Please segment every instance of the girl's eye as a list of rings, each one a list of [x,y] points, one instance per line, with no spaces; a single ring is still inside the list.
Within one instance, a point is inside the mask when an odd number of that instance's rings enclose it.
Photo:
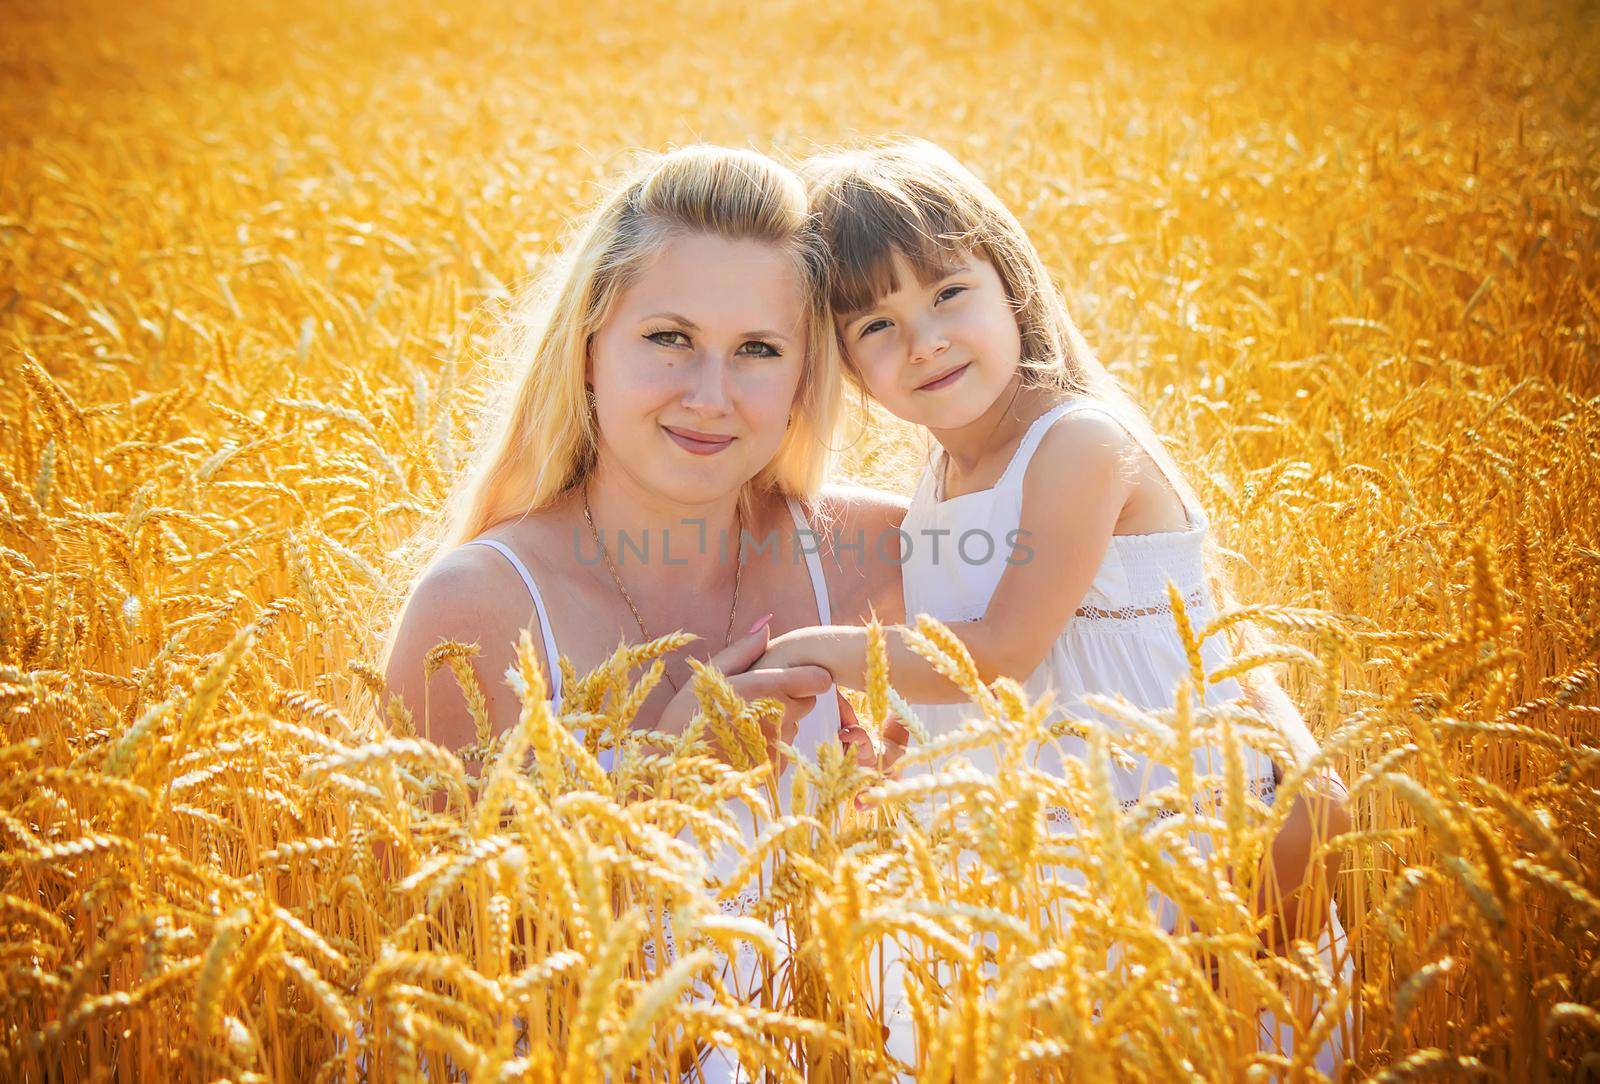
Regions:
[[[669,329],[646,334],[645,338],[661,345],[668,346],[687,345],[687,336],[681,331]],[[676,336],[683,341],[682,343],[666,341],[664,337]]]
[[[745,343],[740,347],[738,352],[743,353],[748,348],[757,348],[753,356],[766,357],[780,357],[782,353],[766,341],[752,340]]]
[[[945,288],[938,293],[935,298],[935,304],[948,300],[969,288],[964,285],[953,285]],[[862,338],[887,325],[887,321],[878,317],[862,327],[858,334],[858,339]]]

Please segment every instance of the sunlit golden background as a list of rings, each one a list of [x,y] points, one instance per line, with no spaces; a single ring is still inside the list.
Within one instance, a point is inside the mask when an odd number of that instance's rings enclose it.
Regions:
[[[405,592],[409,546],[461,467],[488,330],[629,150],[707,139],[794,155],[835,139],[905,132],[939,140],[990,182],[1034,236],[1095,349],[1147,404],[1214,511],[1239,593],[1289,662],[1281,676],[1356,794],[1357,830],[1335,889],[1355,959],[1350,1076],[1527,1081],[1600,1075],[1600,484],[1597,255],[1600,19],[1590,3],[1028,4],[807,3],[18,2],[0,3],[0,898],[0,1076],[17,1080],[408,1079],[452,1066],[476,1080],[665,1078],[698,1036],[789,1077],[881,1078],[869,950],[894,935],[938,976],[918,1002],[921,1078],[1305,1079],[1307,1059],[1256,1048],[1253,1013],[1275,1004],[1308,1049],[1338,1018],[1311,955],[1255,958],[1221,870],[1195,872],[1196,940],[1160,935],[1117,886],[1166,876],[1138,859],[1138,831],[1093,835],[1097,898],[1057,900],[1076,932],[1020,923],[1041,902],[1010,875],[1039,857],[1037,838],[970,839],[1000,882],[953,869],[948,838],[854,814],[845,765],[821,764],[806,799],[815,821],[783,829],[769,909],[810,938],[782,992],[762,1008],[693,998],[689,982],[711,957],[653,976],[637,957],[650,904],[677,903],[711,943],[728,944],[709,888],[662,839],[683,824],[669,803],[630,803],[536,712],[513,734],[497,796],[511,816],[429,811],[423,788],[461,789],[460,763],[377,713],[372,618]],[[916,447],[886,422],[850,445],[850,476],[901,487]],[[707,766],[636,769],[685,807],[716,810]],[[1038,814],[1026,779],[949,798]],[[610,714],[642,667],[593,681],[591,708]],[[1112,941],[1133,945],[1120,977],[1097,962]],[[1259,824],[1231,842],[1259,849]]]

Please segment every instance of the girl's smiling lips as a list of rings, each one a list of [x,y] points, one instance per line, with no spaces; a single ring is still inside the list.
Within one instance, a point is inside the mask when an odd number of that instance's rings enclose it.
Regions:
[[[924,391],[938,390],[953,384],[964,373],[971,363],[968,362],[946,372],[918,386],[915,390]]]
[[[701,432],[683,427],[663,426],[670,437],[681,447],[692,454],[705,456],[716,454],[731,445],[735,437]]]

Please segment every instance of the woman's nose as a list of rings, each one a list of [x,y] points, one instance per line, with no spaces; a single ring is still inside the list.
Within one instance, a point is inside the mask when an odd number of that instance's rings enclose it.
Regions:
[[[727,386],[727,364],[719,354],[708,353],[701,356],[694,365],[690,384],[682,403],[686,408],[706,414],[724,413],[730,408],[731,402]]]

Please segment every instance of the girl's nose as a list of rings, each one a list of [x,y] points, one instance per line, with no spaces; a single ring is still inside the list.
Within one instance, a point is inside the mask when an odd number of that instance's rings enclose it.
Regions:
[[[728,412],[731,402],[727,387],[727,366],[720,354],[704,354],[693,367],[693,374],[682,404],[688,409],[705,414],[718,414]]]
[[[915,362],[929,361],[939,356],[949,348],[949,341],[938,320],[931,317],[915,323],[912,328],[911,359]]]

